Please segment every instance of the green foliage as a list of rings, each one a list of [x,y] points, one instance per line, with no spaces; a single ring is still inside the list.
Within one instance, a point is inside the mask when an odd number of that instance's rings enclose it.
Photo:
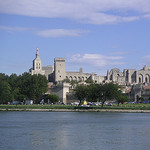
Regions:
[[[99,94],[99,85],[97,84],[91,84],[87,86],[87,97],[86,97],[88,101],[93,102],[97,102],[99,97],[98,92]]]
[[[27,73],[24,73],[21,78],[22,82],[21,87],[22,85],[21,92],[22,94],[27,96],[27,98],[32,99],[39,99],[41,95],[43,95],[46,91],[47,93],[48,88],[47,83],[48,85],[48,82],[45,76],[39,74],[37,75],[31,75]]]
[[[47,102],[53,103],[57,103],[59,99],[60,98],[56,95],[52,94],[48,94],[45,98],[45,102],[49,103]]]
[[[0,80],[0,104],[5,104],[12,100],[12,98],[11,89],[9,83],[5,81]]]
[[[74,90],[75,91],[75,95],[80,101],[80,105],[81,103],[81,101],[85,99],[87,95],[87,87],[84,85],[77,85]]]
[[[119,97],[117,98],[120,99],[119,90],[118,91],[119,87],[119,86],[115,84],[111,83],[106,83],[104,84],[91,84],[87,86],[83,85],[80,85],[76,86],[75,90],[75,94],[80,101],[85,99],[85,98],[89,101],[93,102],[100,101],[102,102],[102,108],[106,100],[111,100],[115,98],[115,97]],[[123,96],[123,98],[122,101],[124,98]]]
[[[78,84],[78,81],[74,80],[71,80],[70,83],[73,87]]]
[[[139,98],[140,102],[144,102],[145,98],[144,100],[144,97],[141,97]]]
[[[129,102],[130,100],[128,96],[127,95],[123,95],[121,91],[117,91],[119,92],[115,95],[115,98],[117,101],[119,107],[119,103],[123,103],[122,104],[125,102]]]
[[[99,87],[99,96],[100,100],[102,103],[102,108],[104,104],[104,103],[106,100],[110,100],[114,99],[117,94],[119,86],[118,88],[118,85],[111,82],[111,83],[100,84]]]
[[[95,82],[91,79],[88,79],[84,82],[92,84]]]
[[[0,92],[1,94],[1,99],[0,103],[5,103],[1,100],[4,99],[6,100],[4,101],[10,101],[15,100],[22,101],[27,98],[28,99],[39,99],[41,95],[43,95],[46,91],[47,93],[48,88],[47,83],[48,85],[48,81],[45,76],[38,74],[40,75],[32,75],[28,73],[24,73],[23,75],[17,76],[16,74],[12,74],[9,76],[8,76],[4,74],[0,74],[1,88]],[[5,82],[2,82],[3,81]]]
[[[62,82],[70,83],[70,80],[69,79],[66,79],[62,80]]]

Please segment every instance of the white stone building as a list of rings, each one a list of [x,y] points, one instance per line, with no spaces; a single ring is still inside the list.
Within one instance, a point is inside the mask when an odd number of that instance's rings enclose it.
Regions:
[[[36,74],[41,74],[46,76],[49,81],[55,83],[60,82],[65,79],[80,81],[86,81],[87,79],[91,79],[96,83],[101,83],[112,82],[117,83],[123,85],[127,85],[131,84],[131,85],[135,84],[144,83],[150,83],[150,67],[144,66],[143,69],[139,70],[131,69],[124,69],[122,73],[118,68],[111,69],[110,71],[107,71],[107,75],[105,76],[98,76],[97,74],[91,73],[83,73],[83,71],[81,67],[79,71],[80,72],[66,72],[65,69],[65,58],[55,58],[54,61],[54,67],[52,66],[42,66],[42,62],[39,56],[38,48],[37,47],[36,53],[36,57],[33,61],[33,66],[30,70],[31,75]]]

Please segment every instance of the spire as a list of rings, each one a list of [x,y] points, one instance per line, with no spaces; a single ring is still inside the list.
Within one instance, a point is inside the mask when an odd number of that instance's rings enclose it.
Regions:
[[[39,56],[38,47],[36,50],[36,58],[40,57]]]

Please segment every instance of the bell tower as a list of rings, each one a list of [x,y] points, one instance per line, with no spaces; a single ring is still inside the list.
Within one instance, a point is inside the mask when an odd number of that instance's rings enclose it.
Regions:
[[[39,51],[37,47],[36,52],[36,57],[33,61],[33,70],[37,70],[38,71],[39,69],[39,72],[42,68],[42,62],[40,58],[39,57]]]
[[[39,57],[39,50],[37,47],[36,52],[36,57],[33,61],[33,69],[32,67],[31,72],[32,76],[34,74],[40,74],[44,75],[45,73],[44,69],[43,71],[42,68],[42,62],[40,58]]]

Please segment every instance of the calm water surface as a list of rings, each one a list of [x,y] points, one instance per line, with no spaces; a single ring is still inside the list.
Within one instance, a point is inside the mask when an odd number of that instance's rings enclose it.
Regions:
[[[0,112],[0,149],[3,150],[150,150],[150,113],[106,113],[97,112],[99,113],[89,112]]]

